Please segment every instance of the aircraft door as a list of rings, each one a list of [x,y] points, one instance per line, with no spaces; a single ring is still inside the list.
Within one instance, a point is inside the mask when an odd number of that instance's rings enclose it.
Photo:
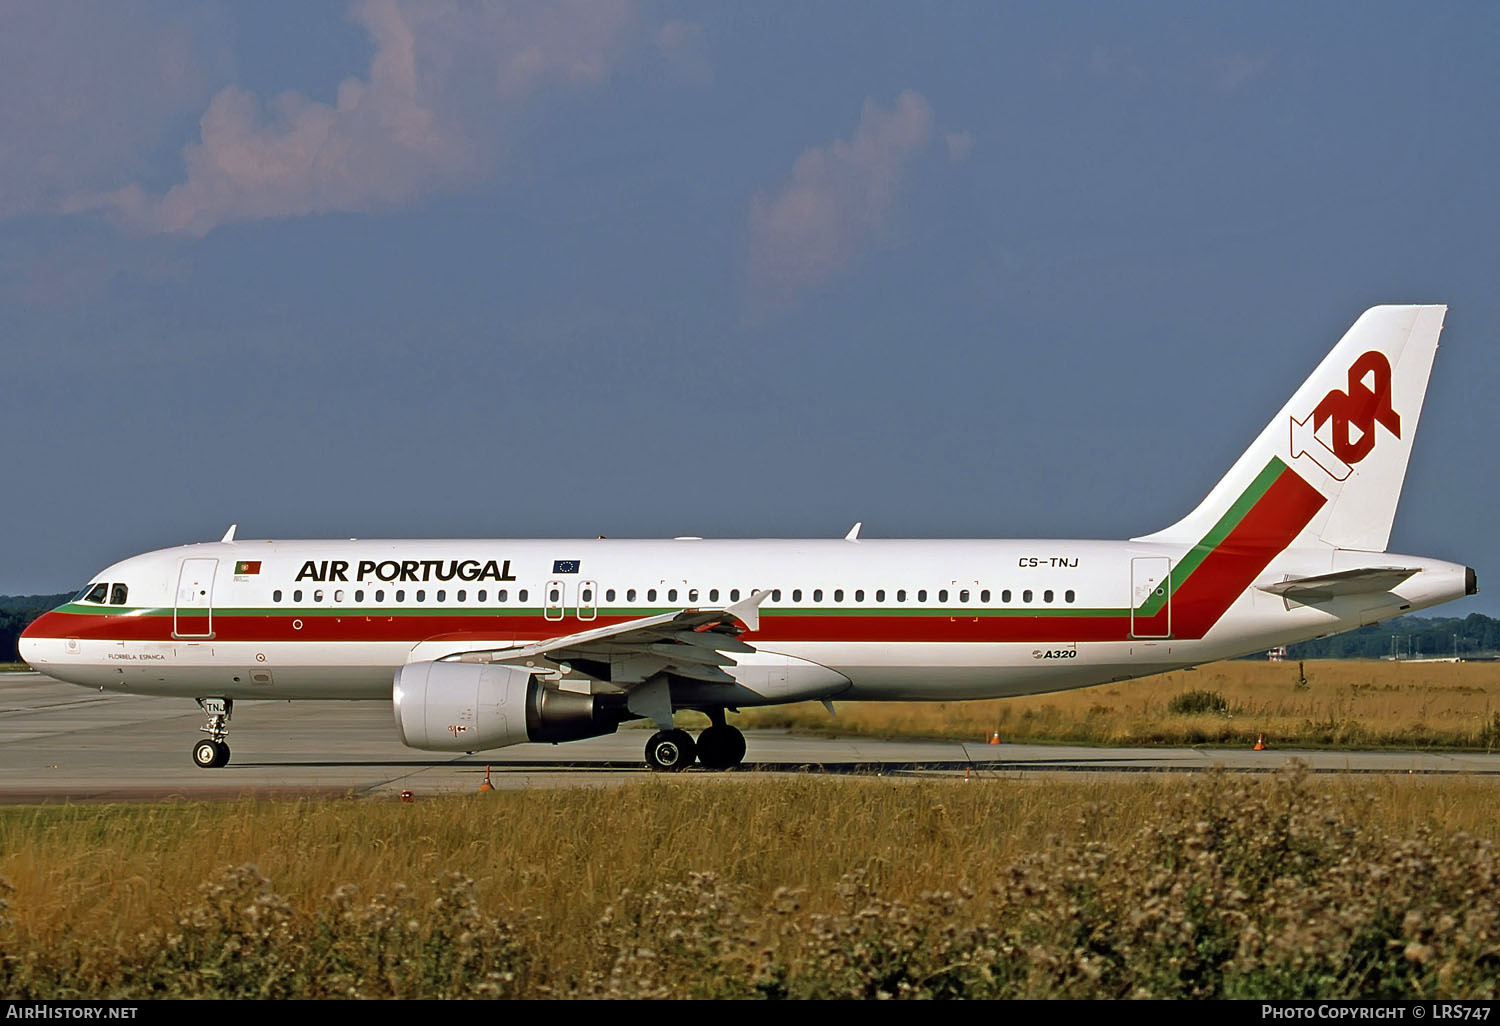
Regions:
[[[213,558],[186,558],[181,563],[175,603],[173,636],[177,638],[212,638],[212,594],[218,560]]]
[[[1165,638],[1171,635],[1171,592],[1170,561],[1169,557],[1136,557],[1131,560],[1131,636],[1137,638]]]
[[[544,615],[547,620],[562,620],[565,610],[565,582],[554,580],[546,583],[544,597]]]
[[[594,620],[597,615],[597,587],[596,582],[589,580],[579,581],[578,588],[577,616],[578,620]]]

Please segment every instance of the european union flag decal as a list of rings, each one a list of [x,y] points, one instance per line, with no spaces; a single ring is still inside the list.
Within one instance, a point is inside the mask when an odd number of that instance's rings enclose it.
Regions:
[[[556,574],[575,574],[579,572],[580,568],[580,560],[558,560],[554,561],[552,573]]]

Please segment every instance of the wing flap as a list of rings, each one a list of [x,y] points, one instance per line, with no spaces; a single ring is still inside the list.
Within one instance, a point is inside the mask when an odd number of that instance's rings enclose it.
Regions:
[[[581,674],[628,689],[664,672],[715,683],[734,683],[723,667],[737,665],[734,655],[755,653],[755,647],[739,639],[741,635],[758,628],[759,608],[771,592],[763,590],[724,608],[688,608],[570,634],[519,647],[478,649],[447,657],[457,661],[514,664],[546,667],[568,674]],[[606,676],[601,666],[609,666],[613,670]]]

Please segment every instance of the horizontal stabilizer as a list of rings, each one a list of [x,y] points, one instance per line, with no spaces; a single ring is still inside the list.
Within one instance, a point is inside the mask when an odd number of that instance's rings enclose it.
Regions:
[[[1291,580],[1261,587],[1260,590],[1302,603],[1330,599],[1340,596],[1359,594],[1376,594],[1388,592],[1419,572],[1420,568],[1388,567],[1369,567]]]

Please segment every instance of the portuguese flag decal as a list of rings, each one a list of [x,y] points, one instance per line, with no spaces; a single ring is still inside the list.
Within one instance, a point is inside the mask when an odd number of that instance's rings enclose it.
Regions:
[[[234,574],[238,576],[259,575],[261,567],[261,561],[240,561],[235,564]]]

